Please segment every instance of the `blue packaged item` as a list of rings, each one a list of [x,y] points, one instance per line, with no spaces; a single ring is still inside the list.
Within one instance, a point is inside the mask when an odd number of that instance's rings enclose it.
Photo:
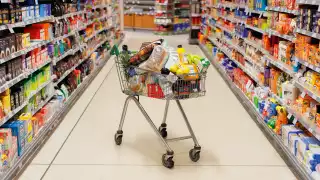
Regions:
[[[59,46],[59,50],[61,55],[63,55],[65,53],[64,48],[64,43],[60,43]]]
[[[26,137],[25,126],[26,126],[25,121],[10,121],[12,122],[5,123],[2,127],[6,128],[10,128],[12,132],[12,135],[17,137],[18,155],[19,156],[21,156],[23,154],[25,147],[25,141]]]
[[[51,16],[51,4],[47,4],[47,15],[50,16]]]
[[[176,32],[178,31],[178,26],[179,25],[175,24],[173,26],[173,31]]]
[[[45,4],[40,4],[39,7],[39,13],[40,17],[46,17],[47,15],[47,5]]]

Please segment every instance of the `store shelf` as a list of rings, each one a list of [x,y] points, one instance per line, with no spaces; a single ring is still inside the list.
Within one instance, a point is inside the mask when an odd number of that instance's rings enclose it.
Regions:
[[[101,4],[103,5],[97,5],[95,6],[89,5],[85,8],[87,9],[92,9],[92,10],[105,8],[109,6],[108,4]]]
[[[236,63],[239,68],[240,68],[249,76],[257,83],[260,84],[260,83],[256,75],[253,75],[252,72],[248,71],[246,67],[238,62],[239,61],[234,60],[232,56],[231,51],[230,53],[227,49],[223,48],[221,44],[217,42],[214,38],[207,38],[211,41],[226,55],[227,55],[229,59]],[[235,45],[231,45],[233,44],[232,42],[228,42],[232,47],[236,49]],[[240,47],[236,47],[240,49],[241,52],[241,48]],[[251,63],[254,65],[255,65],[255,63]]]
[[[267,30],[268,33],[273,35],[276,36],[280,37],[289,41],[294,42],[295,41],[295,37],[290,35],[285,35],[281,34],[274,30],[270,29]]]
[[[226,28],[219,24],[215,24],[215,26],[226,32],[227,32],[232,35],[233,33],[234,35],[234,32]]]
[[[92,53],[96,51],[96,49],[106,42],[106,41],[110,39],[105,39],[107,40],[102,41],[97,45],[95,47],[91,52],[87,54],[87,56],[82,59],[70,69],[65,72],[55,83],[54,81],[54,86],[56,86],[62,81],[74,70],[81,64],[90,57]]]
[[[264,54],[268,55],[270,53],[260,45],[257,43],[253,41],[246,38],[243,38],[245,43],[255,48]]]
[[[59,125],[63,118],[77,100],[101,70],[106,62],[106,60],[92,72],[77,88],[71,95],[66,102],[63,107],[56,111],[53,116],[47,122],[31,143],[31,145],[26,148],[24,153],[16,162],[13,167],[3,173],[0,177],[0,179],[5,180],[9,180],[13,179],[16,175],[21,173],[21,171],[25,169],[34,157],[44,144],[49,138],[56,128]],[[115,43],[119,45],[123,38],[123,37]],[[105,59],[107,59],[111,56],[109,56]]]
[[[38,65],[38,66],[34,68],[29,70],[29,71],[26,72],[26,76],[28,76],[35,72],[36,71],[42,68],[52,62],[51,58],[50,60],[49,58],[48,60],[44,62],[40,65]]]
[[[312,179],[308,172],[306,170],[303,166],[283,143],[281,137],[273,132],[267,125],[263,120],[263,119],[257,110],[252,103],[247,97],[231,80],[218,63],[214,60],[212,56],[208,51],[203,45],[200,45],[200,47],[209,60],[211,60],[213,65],[218,71],[226,83],[233,92],[256,123],[258,126],[264,133],[270,142],[278,152],[283,158],[287,164],[288,166],[297,177],[299,179]]]
[[[36,109],[32,110],[31,115],[33,116],[41,109],[54,97],[54,94],[52,94],[48,96],[45,100],[40,103]]]
[[[287,106],[287,110],[289,114],[288,116],[294,116],[293,124],[296,124],[296,122],[300,122],[303,126],[319,140],[320,140],[320,128],[315,124],[311,122],[313,121],[308,120],[299,113],[296,112],[296,111],[289,107],[289,109]]]
[[[299,11],[297,10],[290,10],[286,8],[282,7],[267,7],[267,9],[265,10],[280,12],[291,14],[296,15],[300,14],[299,13]]]
[[[319,0],[297,0],[296,3],[298,4],[302,4],[315,5],[319,5],[320,4]]]
[[[255,31],[258,32],[262,33],[263,34],[267,32],[259,28],[246,24],[245,27]]]
[[[96,35],[104,31],[111,29],[111,27],[107,28],[103,28],[99,30],[97,30],[92,33],[93,34],[89,36],[84,39],[84,42],[86,42],[94,37],[96,37]]]
[[[47,86],[47,85],[51,83],[51,79],[49,80],[41,85],[41,86],[37,88],[38,89],[30,93],[29,97],[25,98],[25,102],[18,107],[13,110],[6,115],[5,117],[0,120],[0,126],[1,126],[7,122],[7,121],[13,117],[25,107],[28,105],[30,99],[42,89]]]
[[[77,30],[72,30],[72,31],[67,34],[66,34],[62,36],[57,37],[52,40],[52,43],[54,43],[58,41],[60,41],[70,36],[71,36],[75,35],[75,31]]]
[[[80,15],[86,13],[83,11],[79,11],[77,12],[69,13],[62,16],[59,16],[54,18],[55,20],[59,20],[71,17]]]
[[[318,33],[316,33],[305,30],[297,28],[296,27],[296,32],[299,33],[312,37],[320,40],[320,34]]]
[[[53,58],[53,63],[54,65],[61,60],[70,55],[73,55],[80,50],[80,47],[78,46],[73,49],[70,49],[62,55],[61,55],[58,57]]]
[[[24,26],[36,23],[45,21],[54,20],[54,17],[52,16],[48,16],[46,17],[42,17],[31,19],[25,21],[12,24],[1,25],[0,27],[0,31],[1,30],[11,29],[10,32],[12,29],[13,28],[20,27],[24,27]]]
[[[313,87],[311,87],[300,82],[298,81],[300,80],[296,80],[295,82],[295,86],[302,92],[302,95],[300,96],[304,97],[304,94],[308,94],[311,97],[318,102],[320,102],[320,92],[313,89]]]
[[[42,41],[38,42],[40,41],[31,42],[31,43],[30,47],[26,48],[11,54],[8,56],[2,59],[0,59],[0,64],[2,64],[12,59],[20,56],[35,49],[47,44],[51,41],[49,40],[44,40],[46,41]]]
[[[320,73],[320,67],[314,66],[316,65],[311,64],[306,61],[300,59],[294,56],[293,59],[294,60],[307,67],[319,73]]]
[[[249,15],[253,13],[255,14],[259,14],[261,16],[267,16],[267,12],[265,11],[250,9],[249,10],[246,6],[246,10],[245,10]]]
[[[11,87],[22,80],[23,78],[24,80],[27,76],[26,77],[26,72],[23,73],[11,80],[7,82],[3,85],[0,87],[0,93],[4,92],[5,90]]]
[[[294,76],[294,72],[293,72],[292,68],[276,59],[272,56],[270,55],[267,55],[263,56],[264,60],[267,62],[267,66],[270,63],[277,67],[278,68],[292,77]]]

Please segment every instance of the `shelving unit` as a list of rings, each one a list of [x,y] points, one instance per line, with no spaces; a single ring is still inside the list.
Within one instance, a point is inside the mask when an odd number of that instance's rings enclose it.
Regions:
[[[132,0],[125,0],[124,2],[125,4],[124,9],[125,7],[124,20],[125,25],[124,23],[125,28],[127,28],[135,30],[137,29],[152,30],[155,28],[154,19],[155,11],[154,13],[155,7],[155,1],[145,0],[134,1]]]
[[[170,35],[173,33],[174,25],[174,13],[175,11],[174,7],[175,7],[173,2],[171,0],[167,0],[161,1],[163,0],[157,0],[155,3],[155,10],[154,23],[156,27],[155,26],[154,32],[155,34],[164,35]]]
[[[174,8],[174,18],[173,23],[174,21],[173,30],[173,34],[185,34],[189,33],[191,27],[190,26],[190,10],[191,6],[189,2],[190,1],[183,0],[185,1],[180,1],[176,0],[173,2]]]
[[[98,55],[92,71],[86,75],[82,81],[65,101],[60,109],[55,109],[52,116],[47,121],[38,133],[34,136],[32,141],[25,147],[22,155],[18,156],[11,156],[15,158],[10,160],[10,166],[5,169],[1,169],[0,180],[9,180],[14,179],[22,173],[53,132],[76,101],[97,75],[110,57],[110,50],[103,53],[97,53],[102,47],[106,48],[106,42],[111,46],[114,44],[120,44],[124,36],[121,31],[119,16],[120,12],[118,2],[112,0],[112,4],[88,5],[83,9],[76,12],[71,13],[56,17],[52,16],[36,18],[12,24],[1,25],[0,30],[5,31],[9,30],[10,33],[21,32],[15,28],[20,28],[40,22],[56,23],[60,21],[65,21],[69,18],[73,20],[75,16],[79,16],[88,18],[96,11],[103,9],[107,9],[109,14],[91,19],[86,22],[79,22],[69,30],[64,35],[45,40],[31,42],[30,46],[16,52],[12,53],[7,57],[0,59],[0,66],[9,63],[19,57],[25,55],[38,48],[56,43],[59,45],[61,41],[68,37],[76,39],[69,49],[60,54],[54,55],[47,60],[22,70],[21,74],[6,82],[0,86],[0,93],[4,92],[8,89],[24,83],[24,80],[33,77],[44,68],[49,66],[54,70],[58,64],[70,56],[77,54],[81,54],[80,59],[57,80],[51,70],[48,80],[37,85],[37,89],[33,89],[20,105],[14,108],[3,117],[0,118],[0,128],[9,121],[14,120],[23,112],[28,112],[33,117],[50,102],[58,96],[53,88],[60,88],[61,84],[69,75],[74,70],[79,68],[84,63],[94,60],[94,54]],[[43,98],[36,106],[29,107],[31,99],[38,95],[43,89],[47,89]],[[104,27],[99,23],[100,29],[96,28],[92,34],[88,36],[83,31],[88,27],[95,27],[95,22],[99,22],[105,21]],[[109,36],[106,38],[100,38],[104,36]],[[152,5],[152,0],[148,3]]]
[[[202,6],[200,0],[190,0],[190,7],[191,5],[190,13],[190,25],[191,27],[189,35],[189,44],[197,44],[198,42],[197,40],[198,34],[200,31],[201,22],[201,18]]]
[[[319,44],[320,36],[314,27],[307,30],[308,27],[302,27],[298,20],[305,20],[300,17],[301,9],[312,8],[307,12],[315,13],[320,11],[320,1],[311,1],[302,0],[296,2],[300,9],[294,9],[295,5],[285,1],[283,6],[273,6],[271,1],[259,1],[260,7],[255,7],[255,1],[250,4],[246,4],[242,1],[234,1],[204,0],[200,3],[204,9],[201,22],[201,34],[198,39],[200,47],[218,71],[245,108],[289,166],[298,179],[312,179],[320,173],[315,171],[306,156],[301,158],[299,154],[294,154],[293,149],[301,147],[297,145],[290,145],[290,147],[284,143],[285,136],[276,130],[276,123],[282,123],[279,119],[281,114],[275,110],[275,114],[270,114],[269,110],[272,103],[283,110],[287,115],[286,122],[277,127],[284,128],[287,123],[290,127],[305,131],[296,135],[300,138],[309,138],[315,140],[315,146],[320,148],[320,126],[315,105],[304,111],[299,105],[300,100],[307,103],[306,99],[315,104],[320,103],[320,90],[316,84],[317,80],[308,80],[307,72],[313,78],[320,74],[320,66],[316,57],[308,52],[320,52]],[[286,99],[282,88],[287,87],[284,83],[290,84],[292,92],[297,92],[297,97]],[[280,29],[285,18],[287,31]],[[259,97],[257,92],[264,92],[267,96]],[[300,43],[305,39],[312,45]],[[262,104],[267,106],[267,109],[259,109]],[[291,21],[295,16],[298,22]],[[310,54],[304,57],[304,52]],[[310,150],[309,154],[315,152]],[[278,15],[282,17],[277,19]]]

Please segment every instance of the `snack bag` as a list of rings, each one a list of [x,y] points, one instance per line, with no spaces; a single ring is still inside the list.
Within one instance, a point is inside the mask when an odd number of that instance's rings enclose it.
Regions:
[[[163,40],[164,39],[161,39],[154,41],[140,49],[140,51],[129,59],[129,64],[132,65],[138,65],[143,62],[147,60],[151,54],[154,48],[155,47],[162,44]]]
[[[163,68],[165,63],[167,62],[167,58],[168,54],[164,47],[162,46],[156,46],[153,50],[152,54],[150,56],[147,61],[146,61],[139,65],[139,68],[146,70],[152,71],[155,72],[160,72],[162,68]]]

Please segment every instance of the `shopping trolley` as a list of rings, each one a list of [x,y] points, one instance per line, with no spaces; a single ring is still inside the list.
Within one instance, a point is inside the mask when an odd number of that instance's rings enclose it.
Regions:
[[[120,122],[119,127],[114,137],[115,142],[117,145],[121,145],[123,136],[123,126],[128,106],[130,100],[134,101],[152,128],[159,137],[166,148],[167,152],[162,157],[162,163],[166,168],[174,168],[174,162],[173,160],[174,152],[167,143],[169,142],[193,138],[194,146],[189,152],[189,157],[193,162],[197,162],[200,158],[201,147],[198,142],[191,126],[180,102],[183,99],[196,98],[205,95],[205,85],[206,73],[202,73],[192,74],[193,76],[197,76],[196,80],[186,80],[179,78],[175,75],[164,75],[159,73],[142,70],[136,67],[124,67],[124,56],[119,51],[117,46],[114,46],[111,51],[111,55],[116,55],[115,62],[122,92],[128,96],[125,101]],[[175,101],[183,117],[190,134],[189,136],[178,137],[176,138],[167,139],[167,125],[166,123],[169,106],[171,100]],[[146,96],[148,97],[166,100],[166,104],[164,110],[164,114],[162,123],[158,129],[139,101],[139,96]],[[144,79],[144,84],[142,84],[144,90],[138,91],[132,87],[127,73],[133,68],[140,72],[137,78]],[[154,82],[148,85],[147,81]]]

